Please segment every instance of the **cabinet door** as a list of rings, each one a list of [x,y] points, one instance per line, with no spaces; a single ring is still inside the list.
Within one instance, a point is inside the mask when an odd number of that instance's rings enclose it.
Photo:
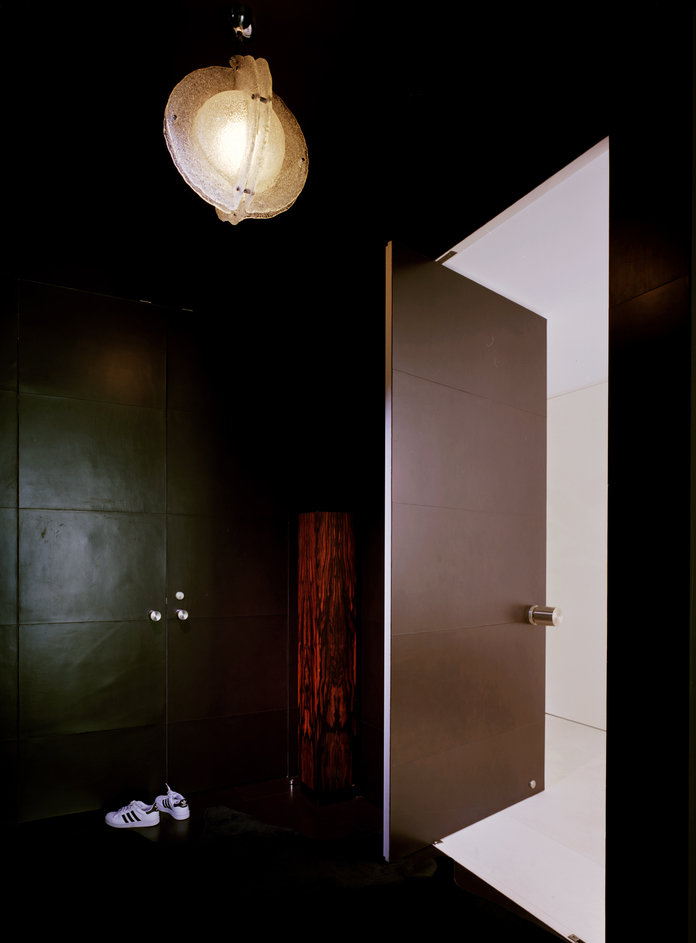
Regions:
[[[269,365],[268,343],[257,329],[236,324],[234,347],[222,342],[216,318],[206,327],[205,314],[168,313],[167,380],[167,576],[168,580],[167,661],[167,781],[185,794],[235,783],[277,778],[287,773],[288,683],[287,652],[287,514],[272,476],[283,471],[282,450],[278,448],[279,397],[275,377],[264,372],[260,364]],[[185,611],[186,618],[177,618],[178,609]]]
[[[101,807],[103,802],[156,794],[163,780],[165,703],[165,621],[152,622],[149,610],[165,611],[165,325],[162,315],[147,304],[25,282],[19,290],[18,485],[19,758],[20,818],[31,819]]]
[[[527,623],[528,606],[545,603],[546,325],[544,318],[439,265],[395,246],[388,250],[387,375],[385,774],[385,858],[395,859],[544,789],[545,629]]]

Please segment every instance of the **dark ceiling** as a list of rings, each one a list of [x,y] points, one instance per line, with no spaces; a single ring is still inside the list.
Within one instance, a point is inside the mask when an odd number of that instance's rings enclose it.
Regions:
[[[0,3],[1,61],[12,96],[6,118],[6,202],[12,235],[1,268],[29,279],[192,310],[223,358],[222,372],[256,381],[257,410],[287,409],[296,451],[323,452],[327,469],[313,465],[306,489],[316,494],[320,481],[340,481],[339,494],[354,494],[364,467],[382,467],[362,454],[382,447],[384,248],[390,238],[434,259],[613,131],[618,120],[647,126],[645,138],[658,148],[665,107],[650,77],[680,61],[673,38],[685,32],[688,66],[689,33],[675,27],[664,4],[643,4],[638,11],[590,4],[555,12],[549,7],[387,2],[364,6],[319,0],[255,0],[255,37],[243,51],[269,61],[276,91],[298,118],[309,148],[309,179],[293,208],[273,219],[227,224],[185,184],[171,162],[162,134],[163,113],[171,88],[191,70],[228,61],[237,50],[226,19],[230,6],[217,0],[123,0],[119,3]]]
[[[506,10],[495,5],[384,3],[373,7],[306,0],[258,0],[252,6],[257,30],[244,51],[269,59],[276,91],[296,115],[304,131],[311,156],[308,183],[293,209],[274,220],[224,224],[185,184],[172,165],[162,137],[162,115],[170,89],[191,69],[225,63],[236,50],[225,16],[230,6],[215,0],[180,0],[110,4],[39,3],[1,7],[10,80],[20,106],[12,141],[19,145],[18,208],[14,260],[23,275],[182,304],[228,292],[243,281],[291,278],[309,268],[343,278],[366,252],[380,252],[387,239],[397,239],[434,258],[607,134],[618,36],[626,27],[591,5],[561,17],[520,5]]]

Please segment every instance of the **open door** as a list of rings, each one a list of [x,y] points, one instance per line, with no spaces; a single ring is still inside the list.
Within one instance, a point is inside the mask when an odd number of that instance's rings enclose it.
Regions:
[[[387,249],[387,444],[385,518],[385,750],[384,855],[389,860],[397,859],[544,789],[545,628],[528,624],[528,607],[545,604],[546,319],[447,269],[399,247]]]

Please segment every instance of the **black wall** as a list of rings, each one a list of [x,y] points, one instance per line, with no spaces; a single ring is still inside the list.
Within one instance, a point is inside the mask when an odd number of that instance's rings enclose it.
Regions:
[[[6,818],[24,820],[95,808],[136,795],[156,795],[168,778],[190,792],[223,784],[283,776],[289,771],[288,485],[278,457],[286,423],[275,383],[251,384],[231,369],[235,358],[191,322],[191,313],[21,280],[6,303],[3,322],[7,371],[2,393],[4,413],[3,566],[4,713]],[[239,344],[247,361],[257,360],[258,348],[248,336]],[[176,606],[189,610],[187,622],[176,619]],[[150,608],[162,611],[160,623],[148,619]]]
[[[693,873],[687,867],[694,834],[688,811],[694,800],[694,780],[688,775],[693,748],[693,706],[689,706],[690,666],[694,650],[694,615],[691,609],[693,437],[692,387],[693,325],[693,167],[692,28],[688,15],[653,17],[649,30],[627,23],[612,90],[614,115],[610,140],[610,269],[608,605],[608,877],[609,927],[621,938],[622,915],[635,905],[625,874],[627,861],[637,862],[632,889],[645,888],[648,899],[643,913],[635,907],[641,933],[693,939],[694,924],[687,935],[686,914],[693,887]],[[654,617],[645,601],[656,588],[669,589],[674,606],[671,618]],[[660,770],[649,803],[640,770]],[[665,835],[674,836],[670,852],[661,866],[656,865]],[[668,442],[669,458],[660,452]]]

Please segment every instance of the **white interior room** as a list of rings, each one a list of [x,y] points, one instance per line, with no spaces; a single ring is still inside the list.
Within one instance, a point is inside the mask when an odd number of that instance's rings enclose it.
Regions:
[[[563,936],[591,943],[604,942],[606,663],[606,567],[607,483],[609,187],[609,143],[607,138],[455,247],[442,260],[447,267],[544,316],[548,320],[547,603],[563,610],[562,625],[547,628],[545,791],[444,839],[440,847],[447,855]]]

